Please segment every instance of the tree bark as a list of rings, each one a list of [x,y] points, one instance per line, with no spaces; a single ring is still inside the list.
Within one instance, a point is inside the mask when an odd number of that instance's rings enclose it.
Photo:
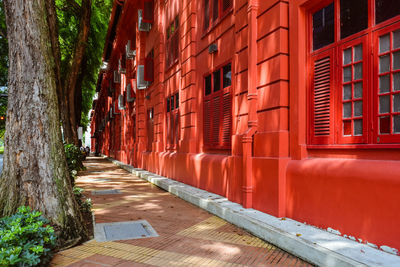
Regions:
[[[71,65],[69,69],[65,85],[68,98],[69,120],[72,136],[67,138],[71,138],[74,144],[78,144],[77,132],[77,128],[80,122],[81,121],[77,121],[77,114],[75,99],[76,101],[76,95],[79,90],[77,81],[81,70],[82,70],[82,62],[85,52],[89,35],[90,26],[91,10],[91,0],[83,0],[81,6],[81,17],[78,35],[76,44]]]
[[[5,138],[4,167],[0,181],[0,217],[13,214],[20,205],[27,205],[43,213],[57,229],[61,242],[66,245],[76,242],[82,238],[86,238],[87,232],[82,221],[82,216],[73,195],[61,137],[59,118],[59,110],[57,96],[57,80],[55,72],[55,63],[54,52],[50,36],[52,30],[47,19],[49,12],[46,0],[4,0],[7,26],[7,33],[9,44],[9,55],[8,108]]]

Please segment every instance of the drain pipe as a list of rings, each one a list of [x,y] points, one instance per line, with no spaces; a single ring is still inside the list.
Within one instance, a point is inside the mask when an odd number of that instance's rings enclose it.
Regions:
[[[252,208],[253,192],[253,139],[257,129],[257,98],[258,100],[257,91],[257,16],[259,5],[258,0],[249,0],[247,12],[248,12],[248,91],[247,95],[248,109],[248,128],[242,137],[243,153],[243,183],[242,187],[243,197],[243,208]]]

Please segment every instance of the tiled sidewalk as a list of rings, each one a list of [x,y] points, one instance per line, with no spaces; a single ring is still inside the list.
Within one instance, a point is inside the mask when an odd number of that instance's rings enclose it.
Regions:
[[[90,241],[80,246],[57,253],[52,262],[52,266],[272,266],[308,266],[309,264],[263,241],[211,214],[180,199],[119,168],[105,159],[90,157],[85,163],[87,170],[81,173],[76,185],[85,189],[85,194],[91,198],[94,204],[96,223],[104,223],[140,220],[147,220],[159,235],[159,237],[120,241],[100,242]],[[91,190],[120,189],[123,194],[111,195],[91,195]]]

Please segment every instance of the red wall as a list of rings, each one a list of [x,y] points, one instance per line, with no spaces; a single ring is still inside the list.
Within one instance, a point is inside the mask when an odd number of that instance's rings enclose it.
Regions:
[[[318,1],[313,0],[271,1],[233,0],[233,9],[216,23],[210,31],[203,32],[203,1],[187,0],[156,0],[154,6],[154,22],[149,33],[137,31],[137,10],[141,1],[125,1],[114,40],[109,28],[108,41],[112,46],[112,51],[105,74],[92,122],[92,128],[99,129],[99,124],[106,115],[113,99],[106,94],[108,84],[129,39],[137,50],[136,64],[144,64],[144,57],[154,48],[154,81],[149,88],[137,91],[135,103],[127,103],[126,109],[109,122],[101,132],[94,133],[101,152],[124,162],[221,195],[237,203],[242,203],[249,176],[251,183],[252,208],[280,217],[285,216],[323,228],[332,228],[372,243],[400,248],[400,233],[395,224],[400,218],[397,211],[400,203],[399,164],[400,152],[389,145],[376,148],[361,148],[356,146],[344,148],[322,148],[307,146],[307,39],[307,9]],[[206,150],[203,143],[203,83],[204,75],[228,62],[232,62],[232,92],[233,98],[232,117],[232,145],[230,150]],[[166,97],[178,91],[180,96],[180,131],[179,142],[176,150],[166,149]],[[177,14],[180,20],[180,54],[178,63],[167,69],[165,63],[166,28]],[[253,111],[256,115],[256,132],[252,138],[251,165],[246,165],[243,156],[245,147],[242,138],[249,127],[249,115]],[[124,90],[126,82],[135,77],[136,66],[128,59],[126,75],[122,75],[122,84],[115,84],[114,101]],[[154,133],[151,149],[147,149],[148,133],[147,110],[154,108]],[[249,88],[254,82],[256,96],[256,109],[249,107]],[[249,3],[255,3],[256,17],[251,23]],[[207,47],[213,43],[218,44],[218,52],[210,55]],[[116,2],[110,24],[115,21]],[[253,35],[257,43],[248,43]],[[252,166],[248,173],[247,166]]]

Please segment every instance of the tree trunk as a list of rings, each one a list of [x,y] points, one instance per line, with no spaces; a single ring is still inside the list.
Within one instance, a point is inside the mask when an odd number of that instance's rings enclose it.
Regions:
[[[46,4],[46,0],[4,0],[9,44],[9,74],[8,89],[9,93],[5,140],[4,167],[0,181],[0,216],[10,215],[15,212],[18,206],[27,205],[41,212],[55,225],[64,246],[86,237],[86,230],[82,221],[82,216],[73,195],[61,137],[59,118],[59,110],[57,96],[57,85],[54,68],[55,63],[54,56],[50,35],[51,30],[47,18],[49,14]]]
[[[76,120],[77,116],[75,108],[76,106],[75,102],[77,91],[77,82],[80,72],[82,68],[82,60],[84,56],[89,35],[90,26],[91,8],[91,0],[83,0],[81,6],[81,17],[79,31],[73,57],[72,63],[68,72],[66,86],[66,90],[68,98],[69,117],[70,127],[72,135],[72,139],[74,144],[78,144],[77,132],[77,128],[80,122]]]

